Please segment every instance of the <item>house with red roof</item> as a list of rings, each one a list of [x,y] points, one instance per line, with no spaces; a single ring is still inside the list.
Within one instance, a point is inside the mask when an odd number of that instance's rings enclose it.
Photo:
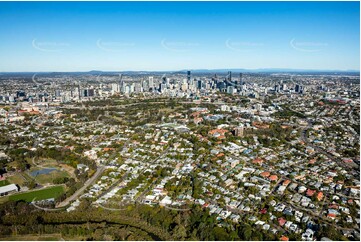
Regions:
[[[199,124],[199,123],[203,122],[203,118],[201,117],[195,117],[193,120],[193,121],[195,124]]]
[[[252,125],[259,129],[269,129],[270,125],[265,123],[257,122],[252,122]]]
[[[262,214],[266,214],[267,212],[267,208],[264,208],[260,210],[261,215]]]
[[[266,178],[270,176],[270,172],[265,171],[265,172],[260,173],[260,175],[264,178]]]
[[[192,117],[198,117],[199,116],[201,112],[199,111],[195,112],[194,112],[189,115]]]
[[[276,175],[271,175],[269,178],[270,181],[277,181],[278,180],[278,176]]]
[[[323,192],[319,191],[321,192],[318,192],[316,197],[318,201],[321,201],[322,200],[324,195],[323,196]]]
[[[204,206],[202,207],[207,208],[209,205],[209,203],[206,203],[202,205]]]
[[[289,241],[289,238],[287,236],[283,235],[280,239],[282,241]]]
[[[343,160],[343,162],[347,163],[351,163],[354,161],[352,159],[346,158],[341,159]]]
[[[225,137],[225,133],[230,131],[223,129],[214,129],[210,131],[209,130],[209,135],[210,135],[216,138],[220,139],[224,139]]]
[[[263,159],[257,157],[257,158],[252,161],[253,164],[257,164],[262,165],[263,161]]]
[[[103,150],[104,151],[108,151],[115,150],[115,148],[108,147],[104,147]]]
[[[220,157],[224,156],[224,153],[219,153],[215,156]]]
[[[316,161],[316,159],[311,159],[310,161],[309,159],[309,164],[314,164]]]
[[[316,190],[308,189],[307,188],[306,194],[308,197],[312,197],[316,192]]]
[[[291,182],[291,180],[287,180],[283,181],[283,186],[288,186]]]
[[[278,222],[280,226],[284,226],[284,224],[288,221],[282,217],[280,218],[278,218]]]
[[[23,110],[18,110],[18,115],[21,115],[27,113],[31,115],[38,115],[41,113],[37,110],[31,109],[27,109]]]
[[[336,215],[332,213],[329,213],[327,216],[327,218],[329,218],[333,220],[336,218]]]
[[[336,204],[331,204],[330,203],[329,208],[333,209],[337,209],[340,207]]]

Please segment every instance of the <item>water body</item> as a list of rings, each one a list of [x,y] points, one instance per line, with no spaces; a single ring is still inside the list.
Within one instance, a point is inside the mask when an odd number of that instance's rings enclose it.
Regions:
[[[43,169],[30,172],[31,176],[35,177],[35,176],[44,174],[48,174],[53,171],[59,171],[55,168],[45,168]]]

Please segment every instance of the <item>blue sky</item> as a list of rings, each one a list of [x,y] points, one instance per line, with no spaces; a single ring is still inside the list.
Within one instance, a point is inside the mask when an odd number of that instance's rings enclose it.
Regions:
[[[0,2],[0,71],[71,71],[110,70],[116,71],[131,70],[161,70],[240,68],[254,69],[259,68],[280,68],[338,70],[359,70],[360,62],[360,11],[359,2]]]

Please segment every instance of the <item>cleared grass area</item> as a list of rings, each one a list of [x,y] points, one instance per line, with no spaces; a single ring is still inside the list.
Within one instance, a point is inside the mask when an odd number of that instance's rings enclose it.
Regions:
[[[60,164],[59,167],[64,171],[65,171],[72,177],[76,180],[77,180],[75,173],[75,168],[65,164]]]
[[[30,175],[25,172],[23,172],[21,173],[22,177],[26,179],[26,181],[32,181],[33,179]]]
[[[9,181],[5,180],[1,180],[0,183],[0,187],[3,186],[9,185],[11,183]]]
[[[52,198],[56,198],[60,196],[60,195],[64,193],[64,187],[60,185],[61,186],[56,186],[39,190],[28,192],[24,193],[16,194],[9,196],[9,200],[15,201],[24,200],[27,202],[30,202],[34,200],[34,198],[36,198],[35,200],[42,200]]]
[[[7,180],[11,183],[17,184],[21,186],[25,183],[25,181],[23,177],[19,174],[16,174],[12,176],[7,178]]]

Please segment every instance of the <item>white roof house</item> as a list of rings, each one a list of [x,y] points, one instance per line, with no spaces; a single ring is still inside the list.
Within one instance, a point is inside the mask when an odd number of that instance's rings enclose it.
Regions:
[[[165,196],[167,197],[164,197],[160,203],[160,205],[165,206],[166,205],[170,205],[172,202],[171,198],[169,196]]]

